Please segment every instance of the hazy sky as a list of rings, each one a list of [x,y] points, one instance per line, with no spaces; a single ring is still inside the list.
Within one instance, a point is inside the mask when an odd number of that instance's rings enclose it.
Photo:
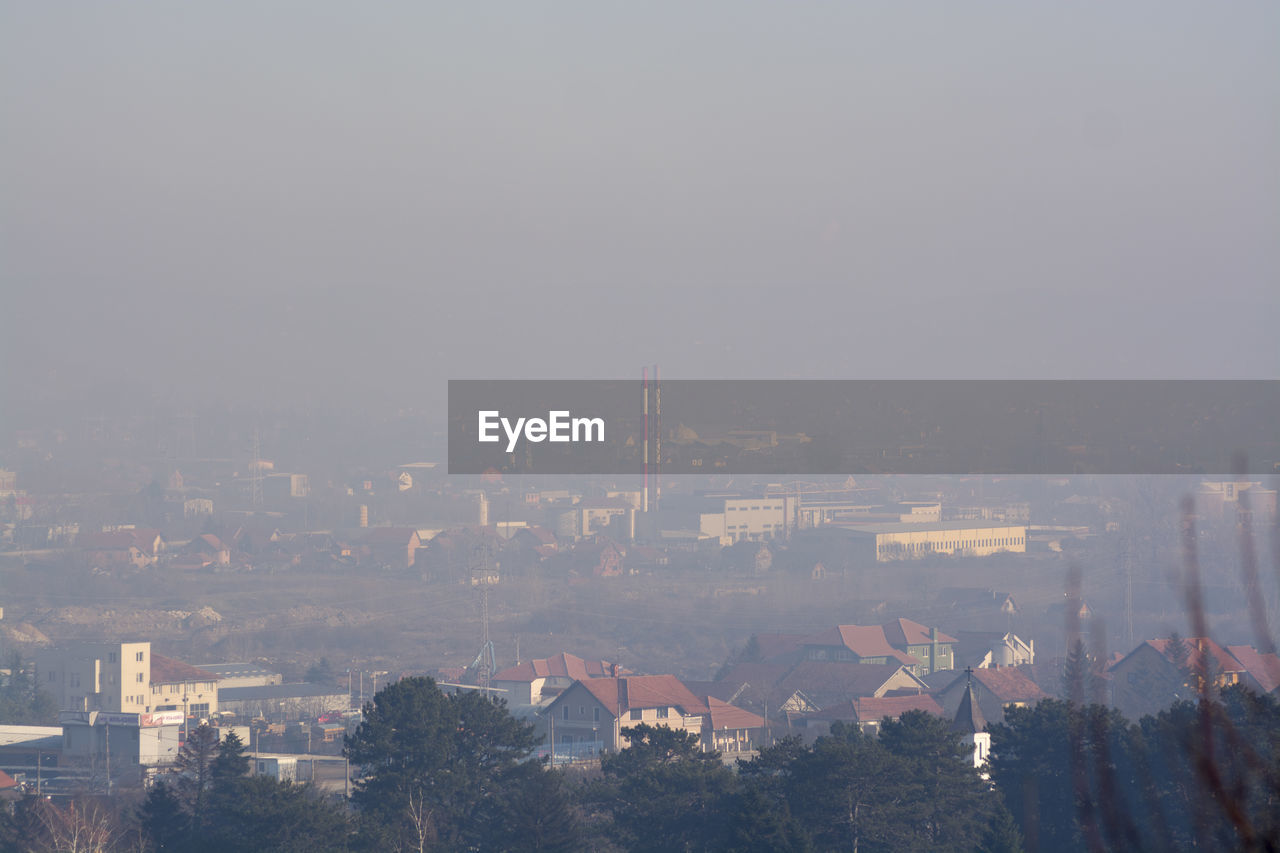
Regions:
[[[0,278],[4,377],[17,394],[171,394],[406,402],[452,377],[629,377],[656,360],[670,377],[1275,377],[1280,371],[1280,5],[1273,3],[668,3],[344,4],[308,3],[0,3]]]

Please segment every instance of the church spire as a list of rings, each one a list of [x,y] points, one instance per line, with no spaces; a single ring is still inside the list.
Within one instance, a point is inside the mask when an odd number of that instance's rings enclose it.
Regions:
[[[951,725],[951,730],[968,735],[980,733],[985,730],[987,724],[974,691],[972,677],[974,670],[968,666],[965,671],[967,675],[967,684],[956,715]]]

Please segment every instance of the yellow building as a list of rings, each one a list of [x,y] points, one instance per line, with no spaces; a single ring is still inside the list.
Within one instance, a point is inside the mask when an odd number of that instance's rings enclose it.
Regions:
[[[863,541],[866,554],[881,562],[898,560],[921,559],[935,555],[964,556],[986,556],[1001,552],[1026,553],[1026,525],[1002,524],[997,523],[980,525],[965,521],[961,522],[917,523],[887,523],[850,526],[846,528],[859,540]]]
[[[37,685],[52,696],[60,710],[97,711],[143,713],[150,711],[150,680],[151,654],[149,641],[132,643],[90,643],[42,651],[35,656]]]

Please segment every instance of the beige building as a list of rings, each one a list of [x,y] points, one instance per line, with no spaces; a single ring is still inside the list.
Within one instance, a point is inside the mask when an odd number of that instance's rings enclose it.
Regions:
[[[151,711],[151,654],[149,642],[84,644],[38,652],[35,659],[37,685],[52,696],[60,710],[97,711],[143,713]]]
[[[784,537],[786,530],[786,500],[780,496],[768,498],[730,498],[724,500],[724,536],[732,542],[745,540],[758,541]]]
[[[156,712],[179,711],[190,717],[206,718],[218,712],[218,675],[159,654],[152,654],[151,681],[148,694],[151,705],[147,710]]]
[[[987,556],[1001,552],[1026,553],[1026,525],[1000,524],[978,525],[971,522],[940,522],[936,523],[888,523],[851,526],[847,528],[864,543],[865,555],[882,562],[899,560],[920,559],[935,555],[964,556]]]

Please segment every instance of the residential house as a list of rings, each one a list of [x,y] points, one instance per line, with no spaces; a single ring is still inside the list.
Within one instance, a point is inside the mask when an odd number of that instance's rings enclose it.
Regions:
[[[207,533],[196,537],[176,551],[181,556],[194,558],[203,568],[212,565],[225,566],[229,565],[231,558],[231,548],[216,535],[211,533]]]
[[[415,565],[418,550],[422,545],[416,529],[404,527],[379,527],[369,529],[362,542],[360,552],[363,560],[373,564],[393,568],[409,568]]]
[[[576,681],[630,675],[629,671],[621,669],[615,664],[602,660],[585,660],[566,652],[550,658],[530,660],[498,672],[491,679],[492,687],[506,691],[506,698],[509,705],[538,705],[557,696]]]
[[[957,667],[989,668],[995,666],[1005,667],[1031,665],[1035,663],[1034,641],[1024,641],[1011,632],[995,632],[961,631],[955,650]]]
[[[138,569],[155,563],[166,546],[158,531],[151,529],[124,529],[115,531],[83,534],[77,538],[77,544],[86,562],[92,566],[105,567],[132,565]]]
[[[920,663],[916,674],[923,676],[936,671],[954,669],[953,647],[957,639],[941,632],[936,627],[932,629],[908,619],[900,618],[892,622],[881,625],[887,641],[893,648],[905,652]]]
[[[1280,657],[1275,653],[1262,653],[1250,646],[1233,645],[1227,647],[1230,654],[1244,667],[1245,675],[1242,679],[1247,686],[1256,691],[1265,694],[1280,695]]]
[[[863,731],[869,734],[877,734],[885,719],[896,720],[906,711],[919,710],[940,716],[944,713],[935,698],[927,694],[874,697],[862,697],[835,704],[818,711],[801,715],[794,721],[805,743],[811,743],[819,737],[829,734],[831,724],[837,720],[855,724]]]
[[[766,725],[765,718],[711,696],[702,697],[708,709],[704,717],[702,732],[702,744],[704,751],[716,751],[728,754],[752,751],[765,744]]]
[[[1049,696],[1020,669],[1000,667],[958,673],[954,680],[935,695],[946,716],[954,719],[969,691],[975,696],[984,720],[991,722],[1003,722],[1006,706],[1022,707],[1033,705]]]
[[[627,746],[627,730],[643,723],[691,732],[704,740],[704,727],[710,708],[673,675],[652,675],[611,678],[594,678],[575,682],[551,702],[545,713],[548,741],[555,756],[591,757],[602,751],[616,751]]]
[[[1171,638],[1159,638],[1145,641],[1109,668],[1112,704],[1131,720],[1158,713],[1177,701],[1194,699],[1198,694],[1197,673],[1204,673],[1216,688],[1221,688],[1238,683],[1247,675],[1246,668],[1228,651],[1209,638],[1187,638],[1181,641],[1181,650]]]
[[[881,664],[895,661],[910,668],[914,674],[923,676],[935,671],[954,669],[953,645],[957,642],[955,638],[910,620],[901,618],[891,622],[875,626],[842,625],[814,635],[802,642],[805,652],[805,658],[811,661],[837,661]]]

